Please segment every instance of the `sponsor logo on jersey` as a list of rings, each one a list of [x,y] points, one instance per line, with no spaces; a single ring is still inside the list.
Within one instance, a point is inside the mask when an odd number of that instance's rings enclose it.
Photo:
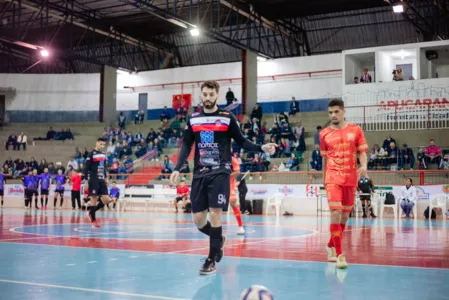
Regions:
[[[215,143],[214,140],[214,132],[212,131],[201,131],[200,133],[200,137],[201,143],[198,144],[198,148],[218,148],[218,143]],[[201,151],[200,154],[201,156]]]

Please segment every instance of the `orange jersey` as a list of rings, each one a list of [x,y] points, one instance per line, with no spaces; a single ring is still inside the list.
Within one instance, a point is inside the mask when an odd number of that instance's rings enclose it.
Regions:
[[[331,127],[327,127],[320,132],[320,146],[321,156],[325,157],[327,161],[326,170],[326,177],[324,181],[325,184],[333,184],[343,186],[357,186],[357,153],[365,152],[369,150],[362,129],[357,125],[351,124],[347,124],[345,128],[339,129],[335,129]]]
[[[232,158],[232,171],[231,173],[235,172],[239,172],[240,170],[240,166],[237,159],[233,157]],[[232,188],[234,184],[234,188],[235,186],[235,177],[233,176],[231,176],[231,188]]]

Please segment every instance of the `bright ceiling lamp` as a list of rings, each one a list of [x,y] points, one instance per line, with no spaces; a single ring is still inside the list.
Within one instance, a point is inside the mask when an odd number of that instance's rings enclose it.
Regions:
[[[257,56],[257,60],[263,62],[267,61],[267,58],[261,56]]]
[[[404,8],[402,4],[395,4],[394,6],[393,4],[393,9],[394,13],[402,13],[404,12]]]
[[[45,49],[42,49],[40,52],[41,56],[44,57],[48,57],[49,56],[49,52]]]
[[[200,34],[200,32],[198,28],[194,28],[190,30],[191,35],[194,36],[199,36]]]

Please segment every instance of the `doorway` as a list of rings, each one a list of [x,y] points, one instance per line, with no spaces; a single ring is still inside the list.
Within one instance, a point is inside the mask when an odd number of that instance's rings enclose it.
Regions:
[[[142,110],[144,113],[144,120],[147,120],[148,106],[148,94],[147,93],[143,93],[139,94],[139,96],[138,111]]]
[[[398,64],[400,65],[396,65],[396,69],[400,67],[401,68],[402,68],[404,76],[404,80],[409,80],[410,77],[413,76],[413,65],[411,64]]]

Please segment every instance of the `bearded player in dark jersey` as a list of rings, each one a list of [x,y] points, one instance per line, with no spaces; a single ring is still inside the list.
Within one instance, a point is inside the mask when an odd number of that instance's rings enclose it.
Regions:
[[[222,233],[221,219],[222,211],[227,211],[229,203],[230,191],[230,175],[232,171],[231,138],[235,140],[240,147],[248,151],[258,152],[275,153],[276,144],[257,145],[252,143],[243,137],[235,117],[232,113],[220,109],[217,105],[219,94],[219,84],[214,81],[206,81],[201,86],[201,98],[204,109],[200,112],[195,112],[190,115],[185,128],[183,141],[176,167],[171,175],[171,182],[174,186],[179,176],[179,171],[188,158],[193,144],[195,145],[194,172],[190,195],[194,222],[199,230],[210,237],[210,248],[208,257],[200,270],[200,274],[205,275],[216,273],[215,263],[220,261],[224,254],[223,249],[227,238]],[[210,223],[207,219],[208,210],[210,214]]]
[[[87,213],[93,227],[100,227],[100,225],[96,219],[96,211],[102,208],[107,204],[115,201],[109,197],[108,185],[107,162],[106,153],[103,151],[105,147],[105,138],[99,138],[97,140],[95,149],[89,153],[85,161],[84,175],[85,181],[84,189],[88,190],[88,194],[90,199],[90,208]],[[100,202],[96,205],[99,198],[100,198]]]

